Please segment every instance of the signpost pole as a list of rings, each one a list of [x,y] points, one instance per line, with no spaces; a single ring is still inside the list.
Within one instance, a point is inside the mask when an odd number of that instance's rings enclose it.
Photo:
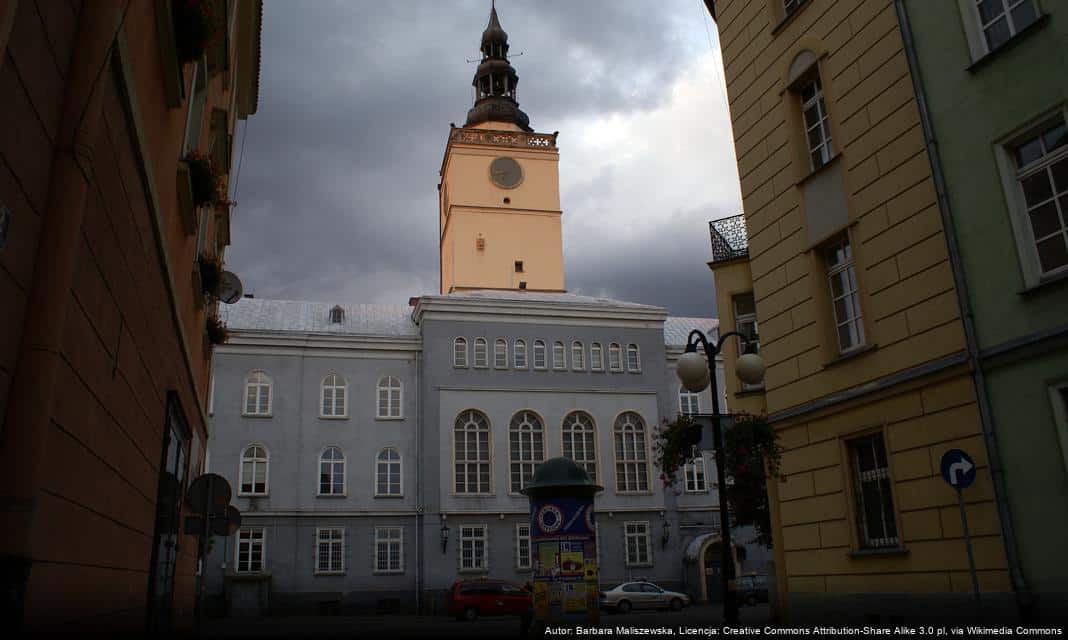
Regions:
[[[982,609],[980,589],[978,580],[973,551],[963,497],[963,491],[959,486],[956,490],[958,504],[960,511],[963,535],[966,547],[970,573],[977,614],[981,619],[982,616]]]

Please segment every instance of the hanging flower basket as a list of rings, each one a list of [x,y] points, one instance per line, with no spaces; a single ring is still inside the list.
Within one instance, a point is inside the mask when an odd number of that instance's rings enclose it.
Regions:
[[[218,288],[222,271],[222,265],[221,261],[218,257],[202,252],[198,258],[201,286],[203,293],[209,295],[214,296]]]
[[[226,344],[229,336],[227,328],[216,315],[209,315],[206,321],[206,332],[210,342],[214,345]]]
[[[191,62],[201,57],[208,46],[219,33],[220,20],[214,9],[212,0],[172,0],[176,53],[180,63]]]
[[[207,204],[219,202],[225,199],[220,196],[221,177],[207,157],[196,151],[190,151],[183,159],[189,167],[190,180],[192,188],[193,202],[195,208]]]
[[[677,481],[677,471],[697,456],[696,447],[701,441],[701,426],[686,414],[679,414],[675,420],[671,422],[664,420],[660,429],[654,435],[654,461],[661,470],[660,478],[665,487],[672,487]]]
[[[733,427],[724,431],[724,452],[726,459],[726,472],[730,478],[725,491],[733,523],[740,526],[753,526],[757,532],[756,541],[770,546],[772,534],[767,481],[786,480],[781,470],[782,449],[777,440],[777,435],[765,416],[738,414]]]

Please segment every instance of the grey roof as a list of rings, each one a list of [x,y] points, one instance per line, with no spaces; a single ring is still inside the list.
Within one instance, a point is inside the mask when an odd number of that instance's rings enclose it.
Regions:
[[[518,290],[472,290],[453,293],[441,296],[424,296],[428,298],[468,298],[489,300],[526,301],[546,303],[577,304],[581,305],[610,306],[619,308],[640,309],[654,311],[663,310],[659,307],[601,297],[588,296],[570,293],[559,293]]]
[[[418,329],[411,318],[411,308],[406,305],[340,304],[344,312],[343,323],[330,323],[330,310],[336,305],[332,303],[244,298],[232,305],[220,305],[220,317],[230,330],[290,331],[301,333],[325,333],[386,336],[418,336]]]
[[[688,334],[694,329],[700,330],[710,337],[717,335],[719,322],[717,318],[681,317],[668,317],[664,324],[664,337],[666,345],[684,347],[687,342]]]

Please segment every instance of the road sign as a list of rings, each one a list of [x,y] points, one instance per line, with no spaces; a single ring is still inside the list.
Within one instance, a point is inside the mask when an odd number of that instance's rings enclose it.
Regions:
[[[940,465],[942,477],[952,487],[959,490],[970,487],[976,479],[976,467],[974,462],[968,454],[959,449],[950,449],[942,456]]]

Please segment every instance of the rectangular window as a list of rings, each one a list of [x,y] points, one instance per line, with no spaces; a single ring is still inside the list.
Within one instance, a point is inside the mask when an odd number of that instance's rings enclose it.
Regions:
[[[1045,276],[1060,273],[1068,269],[1068,129],[1062,116],[1058,116],[1012,148],[1012,152],[1017,168],[1016,178],[1020,187],[1028,226],[1037,257],[1040,275]]]
[[[625,536],[626,566],[630,567],[645,566],[652,566],[652,553],[649,521],[643,522],[628,522],[624,523]]]
[[[403,555],[403,530],[399,527],[375,527],[375,567],[374,572],[378,574],[398,574],[404,572]]]
[[[475,571],[479,572],[487,570],[488,566],[487,557],[487,529],[485,525],[468,525],[460,527],[460,542],[459,546],[460,556],[460,571]]]
[[[531,569],[532,548],[530,524],[517,524],[515,530],[516,566],[517,569]]]
[[[343,559],[344,533],[343,529],[337,528],[316,528],[317,539],[316,566],[315,574],[338,574],[344,571]]]
[[[798,9],[806,0],[783,0],[783,4],[785,15],[788,16]]]
[[[827,164],[834,155],[834,150],[831,138],[828,115],[818,74],[812,81],[800,88],[801,105],[812,171],[816,170]]]
[[[899,545],[891,489],[891,480],[883,435],[878,433],[847,441],[851,464],[855,497],[858,537],[861,549],[895,547]]]
[[[640,372],[640,354],[638,346],[634,344],[629,344],[627,347],[627,367],[629,372]]]
[[[495,340],[494,353],[494,367],[501,369],[507,368],[508,364],[507,346],[507,342],[502,339]]]
[[[1039,17],[1033,0],[975,0],[979,25],[983,33],[984,41],[988,51],[994,51],[1018,33],[1033,23]]]
[[[620,345],[612,343],[609,348],[609,367],[611,371],[622,371],[622,357]]]
[[[585,366],[585,352],[584,345],[580,342],[572,342],[572,369],[579,371],[584,370]]]
[[[264,566],[265,532],[263,528],[243,528],[238,531],[237,539],[236,570],[239,573],[261,572]]]
[[[747,341],[739,340],[739,354],[748,353],[759,353],[758,323],[756,318],[754,293],[750,292],[733,296],[732,300],[735,324],[735,331],[748,337]],[[743,391],[763,388],[763,382],[755,384],[740,383]]]
[[[848,236],[843,234],[837,241],[823,249],[823,256],[829,282],[835,327],[839,351],[845,353],[862,346],[865,341],[859,294],[854,265],[854,260]]]
[[[679,409],[682,414],[695,414],[700,412],[699,393],[690,392],[682,386],[679,393]]]
[[[602,347],[600,343],[591,343],[590,364],[591,371],[602,371],[604,367]]]
[[[697,456],[692,462],[685,465],[684,469],[685,491],[688,493],[706,493],[708,490],[706,479],[706,470],[703,457]]]
[[[523,261],[515,261],[514,264],[514,271],[517,273],[523,273],[524,271],[524,266]]]
[[[546,346],[544,342],[540,340],[536,340],[534,343],[534,348],[533,363],[535,369],[547,369],[546,350]]]
[[[553,369],[562,369],[566,368],[566,354],[564,344],[558,341],[553,343]]]

